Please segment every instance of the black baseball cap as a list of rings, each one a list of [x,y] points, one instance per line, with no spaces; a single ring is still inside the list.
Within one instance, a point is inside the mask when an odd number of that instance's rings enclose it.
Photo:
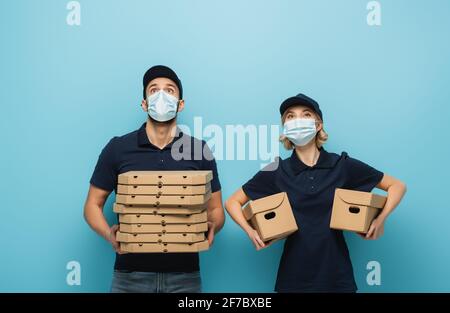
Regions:
[[[287,109],[293,106],[298,105],[302,105],[307,107],[311,109],[316,113],[318,114],[322,121],[323,121],[323,117],[318,103],[313,99],[301,93],[300,93],[295,96],[289,98],[283,101],[283,102],[280,106],[280,114],[283,115]]]
[[[179,90],[180,95],[180,99],[183,99],[183,91],[181,82],[177,75],[173,70],[166,66],[162,65],[156,65],[147,70],[143,77],[143,97],[145,100],[146,96],[146,88],[149,82],[156,78],[162,77],[167,78],[171,80],[175,83]]]

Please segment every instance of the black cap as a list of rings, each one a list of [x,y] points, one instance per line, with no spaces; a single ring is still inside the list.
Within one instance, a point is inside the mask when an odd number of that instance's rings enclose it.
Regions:
[[[167,78],[173,81],[177,86],[179,90],[180,95],[180,99],[183,99],[183,93],[181,81],[173,70],[166,66],[160,65],[156,65],[147,70],[143,77],[143,97],[145,100],[146,96],[146,88],[149,82],[156,78],[162,77]]]
[[[300,93],[297,95],[289,98],[284,101],[283,102],[280,106],[280,114],[283,115],[286,110],[291,107],[295,105],[302,105],[311,108],[314,112],[318,114],[323,122],[323,118],[322,113],[317,102],[311,98],[303,94]]]

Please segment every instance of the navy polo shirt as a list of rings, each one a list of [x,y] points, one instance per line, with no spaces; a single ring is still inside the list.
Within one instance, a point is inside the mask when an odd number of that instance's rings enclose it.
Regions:
[[[152,144],[147,137],[145,123],[139,129],[123,136],[112,138],[103,149],[99,157],[90,181],[92,185],[108,191],[117,190],[118,175],[125,172],[139,170],[212,170],[213,178],[211,182],[211,191],[215,192],[221,189],[217,171],[216,163],[210,150],[205,142],[185,134],[178,128],[175,136],[171,143],[161,149]],[[152,272],[190,272],[199,270],[199,258],[198,253],[128,253],[120,255],[116,253],[115,270]]]
[[[350,157],[344,152],[340,155],[328,152],[321,148],[319,158],[315,166],[309,167],[300,160],[294,150],[291,156],[284,160],[279,158],[260,171],[246,183],[242,187],[246,195],[252,200],[280,192],[287,192],[299,230],[291,235],[286,239],[278,271],[275,291],[282,292],[352,292],[358,290],[353,275],[353,270],[347,246],[342,231],[330,229],[331,212],[335,189],[342,188],[370,192],[382,179],[383,173],[360,161]]]

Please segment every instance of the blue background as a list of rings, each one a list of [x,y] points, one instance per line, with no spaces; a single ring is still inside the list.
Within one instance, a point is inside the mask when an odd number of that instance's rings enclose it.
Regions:
[[[343,151],[405,181],[409,189],[404,200],[387,222],[385,237],[375,242],[364,241],[352,234],[346,234],[360,291],[450,291],[450,273],[448,189],[450,69],[449,58],[450,2],[446,0],[424,1],[382,1],[382,26],[371,27],[366,24],[367,0],[315,1],[211,1],[207,0],[133,1],[81,0],[81,26],[66,25],[67,1],[9,1],[0,3],[1,43],[0,73],[1,181],[1,208],[0,231],[2,238],[0,277],[0,291],[61,291],[66,292],[107,291],[110,285],[114,255],[110,246],[90,229],[81,216],[89,179],[101,149],[111,137],[136,130],[147,117],[140,107],[142,74],[152,65],[165,64],[175,68],[184,85],[186,109],[179,117],[180,124],[192,125],[194,116],[203,116],[203,124],[279,124],[278,106],[283,99],[301,91],[318,100],[324,112],[325,127],[330,136],[326,149],[336,152]],[[272,291],[282,247],[281,242],[258,253],[244,234],[229,217],[212,250],[201,254],[204,291]],[[261,161],[239,160],[221,160],[218,164],[224,200],[259,169]],[[382,270],[382,286],[368,286],[366,264],[372,260],[380,262]],[[66,265],[71,259],[81,263],[81,286],[68,286]],[[114,221],[111,196],[105,207],[109,222]],[[282,156],[287,156],[280,145]]]

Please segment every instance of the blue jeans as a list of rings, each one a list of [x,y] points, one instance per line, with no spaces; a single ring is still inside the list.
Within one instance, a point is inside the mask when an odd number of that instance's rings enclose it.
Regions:
[[[167,273],[147,272],[133,272],[114,270],[111,291],[113,293],[201,293],[201,279],[199,271],[191,272],[171,272]]]

